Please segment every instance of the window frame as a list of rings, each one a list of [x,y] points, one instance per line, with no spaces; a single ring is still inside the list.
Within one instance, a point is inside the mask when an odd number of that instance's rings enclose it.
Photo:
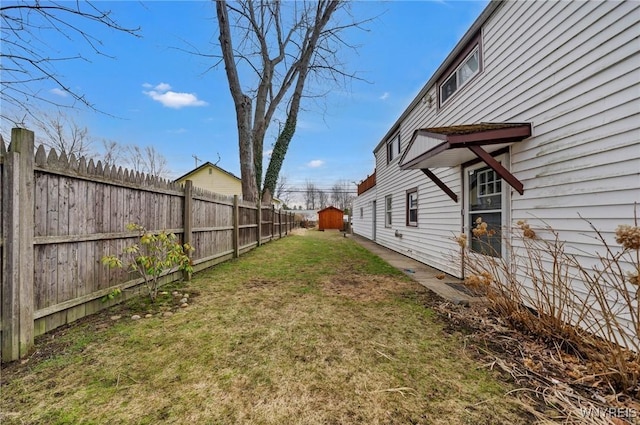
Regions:
[[[438,107],[442,108],[451,103],[451,99],[455,98],[460,91],[483,72],[483,59],[482,36],[481,31],[478,31],[447,69],[442,75],[444,76],[438,80],[437,85]],[[459,85],[458,72],[462,67],[477,51],[478,57],[478,69],[472,76]],[[456,79],[456,90],[443,101],[442,91],[443,87],[454,75]]]
[[[400,133],[398,132],[386,142],[386,152],[387,164],[389,164],[399,157],[401,152]],[[395,146],[397,149],[394,149]],[[393,151],[395,150],[398,152]]]
[[[386,195],[385,198],[385,228],[391,228],[392,224],[392,214],[393,200],[392,195]]]
[[[506,182],[502,181],[501,177],[496,176],[497,180],[501,180],[500,187],[500,192],[495,192],[491,194],[478,195],[478,199],[493,196],[500,196],[500,207],[486,210],[472,208],[471,203],[472,196],[469,192],[472,186],[470,172],[471,171],[478,176],[478,186],[480,180],[479,176],[481,172],[491,168],[483,161],[477,160],[473,160],[461,165],[463,174],[463,192],[465,196],[463,212],[464,210],[464,232],[467,236],[469,251],[472,255],[487,255],[496,258],[501,258],[505,259],[509,258],[510,253],[508,244],[506,244],[502,234],[507,227],[510,220],[510,213],[509,209],[510,201],[510,190],[505,186]],[[472,215],[489,215],[499,213],[501,217],[500,222],[500,227],[495,237],[500,239],[499,246],[501,250],[492,252],[479,250],[473,247],[475,237],[472,230],[476,227],[476,222],[472,219]],[[492,156],[506,168],[510,169],[510,159],[508,150],[504,149],[493,153]]]
[[[411,227],[418,227],[418,213],[419,209],[418,192],[418,188],[416,187],[406,191],[406,226]],[[411,199],[412,195],[415,195],[415,206],[413,209],[411,206]],[[415,209],[415,220],[411,221],[411,211]]]
[[[360,207],[360,219],[363,219],[364,217],[364,208],[362,207]]]

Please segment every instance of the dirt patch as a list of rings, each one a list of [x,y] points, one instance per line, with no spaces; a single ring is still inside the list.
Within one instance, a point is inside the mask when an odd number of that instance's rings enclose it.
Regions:
[[[416,289],[417,285],[413,282],[407,282],[391,277],[350,274],[327,279],[321,282],[321,287],[325,294],[343,296],[358,301],[366,302],[387,300],[390,295],[401,295]]]
[[[269,280],[261,279],[252,279],[250,280],[245,282],[244,285],[245,288],[251,290],[257,290],[275,287],[279,284],[278,282]]]

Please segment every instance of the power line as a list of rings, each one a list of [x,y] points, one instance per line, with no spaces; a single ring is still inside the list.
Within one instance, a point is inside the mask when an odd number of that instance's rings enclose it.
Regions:
[[[321,189],[308,190],[302,189],[283,189],[285,190],[280,190],[279,193],[308,193],[315,192],[313,193],[324,192],[330,194],[357,194],[357,190],[342,190],[338,191]]]

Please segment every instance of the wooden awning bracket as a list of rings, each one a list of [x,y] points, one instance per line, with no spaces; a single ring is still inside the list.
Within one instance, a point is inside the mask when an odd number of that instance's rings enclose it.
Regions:
[[[421,169],[421,171],[428,177],[456,203],[458,202],[458,198],[457,194],[452,191],[449,187],[432,172],[428,169]]]
[[[467,146],[473,153],[492,169],[513,188],[521,195],[522,195],[524,191],[523,184],[511,173],[479,145]]]

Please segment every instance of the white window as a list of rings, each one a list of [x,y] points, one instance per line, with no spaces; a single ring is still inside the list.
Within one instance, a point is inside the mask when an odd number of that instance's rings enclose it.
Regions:
[[[400,153],[400,134],[398,134],[388,141],[386,146],[387,152],[387,163],[392,162]]]
[[[407,226],[418,226],[418,196],[417,189],[413,189],[407,192]]]
[[[385,227],[391,227],[392,223],[392,196],[388,194],[385,198]]]
[[[474,76],[480,71],[480,55],[478,47],[476,47],[449,76],[440,87],[440,96],[441,104],[443,104],[457,91],[461,88]]]

